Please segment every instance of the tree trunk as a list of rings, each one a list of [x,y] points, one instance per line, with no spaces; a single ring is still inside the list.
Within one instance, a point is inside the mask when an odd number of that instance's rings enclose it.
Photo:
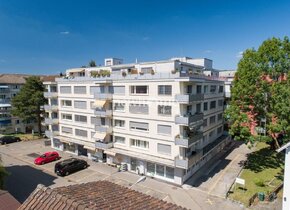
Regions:
[[[41,119],[40,112],[38,112],[37,117],[38,131],[39,136],[43,135],[42,134],[42,130]]]
[[[280,147],[280,146],[276,137],[272,138],[274,139],[274,141],[276,149],[279,149]]]

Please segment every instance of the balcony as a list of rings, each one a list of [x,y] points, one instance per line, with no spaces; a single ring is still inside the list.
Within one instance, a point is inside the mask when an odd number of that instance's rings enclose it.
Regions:
[[[57,111],[58,109],[58,105],[44,105],[45,112],[46,111]]]
[[[175,123],[178,124],[188,126],[202,125],[203,123],[203,113],[197,113],[199,114],[189,115],[177,116],[175,118]]]
[[[105,125],[95,125],[95,130],[96,132],[105,133],[111,133],[112,131],[112,127]]]
[[[179,168],[186,169],[186,170],[193,166],[202,156],[202,152],[200,152],[195,154],[188,157],[184,157],[176,156],[175,159],[175,167]]]
[[[191,147],[189,146],[191,145],[199,140],[203,138],[203,134],[202,132],[198,132],[196,135],[189,137],[180,136],[178,135],[175,139],[175,145],[181,146],[187,148]]]
[[[112,94],[110,93],[94,93],[94,97],[95,99],[104,100],[111,100],[112,98]]]
[[[108,117],[112,116],[112,110],[99,109],[94,111],[95,116],[100,117]]]
[[[185,103],[187,104],[193,102],[200,101],[204,100],[204,94],[177,94],[179,95],[175,95],[175,100],[180,103]]]
[[[59,123],[59,119],[57,118],[45,118],[44,124],[45,123],[47,125],[58,124]]]
[[[58,96],[58,92],[44,92],[44,97],[47,98],[54,98]]]
[[[220,97],[224,97],[225,95],[225,93],[223,92],[221,93],[210,93],[204,94],[204,99],[215,98]]]
[[[47,130],[45,131],[45,135],[49,138],[59,135],[59,131],[55,131]]]
[[[113,142],[105,142],[97,141],[95,146],[97,147],[95,148],[103,149],[104,150],[109,149],[113,147]]]

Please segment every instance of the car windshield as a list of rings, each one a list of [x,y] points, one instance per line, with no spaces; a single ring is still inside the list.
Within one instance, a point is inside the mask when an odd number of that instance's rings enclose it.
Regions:
[[[47,156],[44,154],[39,157],[45,158]]]

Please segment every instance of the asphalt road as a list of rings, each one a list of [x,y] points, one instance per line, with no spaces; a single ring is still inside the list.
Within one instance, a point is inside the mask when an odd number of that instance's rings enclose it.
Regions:
[[[57,177],[51,174],[49,174],[19,159],[2,154],[1,157],[4,165],[6,169],[9,173],[9,176],[5,180],[4,189],[8,191],[21,203],[23,203],[34,190],[38,184],[48,186],[60,183],[61,185],[70,184],[69,181],[61,177]]]

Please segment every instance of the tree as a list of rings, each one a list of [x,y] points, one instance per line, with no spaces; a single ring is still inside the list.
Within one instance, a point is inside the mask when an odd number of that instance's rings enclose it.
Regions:
[[[91,60],[89,63],[89,67],[96,67],[96,64],[94,60]]]
[[[42,118],[41,116],[44,112],[44,110],[40,108],[45,104],[46,104],[46,100],[43,95],[43,93],[45,89],[39,77],[35,76],[30,76],[32,77],[27,78],[25,83],[19,92],[12,100],[12,113],[14,116],[18,116],[20,118],[25,122],[37,122],[39,133],[40,136],[41,134],[41,122]]]
[[[253,141],[257,138],[256,126],[265,123],[267,139],[271,141],[277,149],[283,142],[279,142],[278,137],[282,137],[284,141],[289,138],[290,130],[290,81],[289,77],[290,65],[290,44],[287,36],[283,40],[276,38],[269,39],[263,42],[261,46],[257,50],[253,49],[247,49],[243,54],[243,56],[238,65],[237,73],[233,82],[232,95],[229,108],[226,111],[226,115],[229,121],[230,127],[229,133],[234,136],[236,140]]]
[[[1,164],[2,163],[1,156],[0,157],[0,189],[3,189],[4,183],[4,178],[8,175],[9,175],[7,171],[5,169]]]

